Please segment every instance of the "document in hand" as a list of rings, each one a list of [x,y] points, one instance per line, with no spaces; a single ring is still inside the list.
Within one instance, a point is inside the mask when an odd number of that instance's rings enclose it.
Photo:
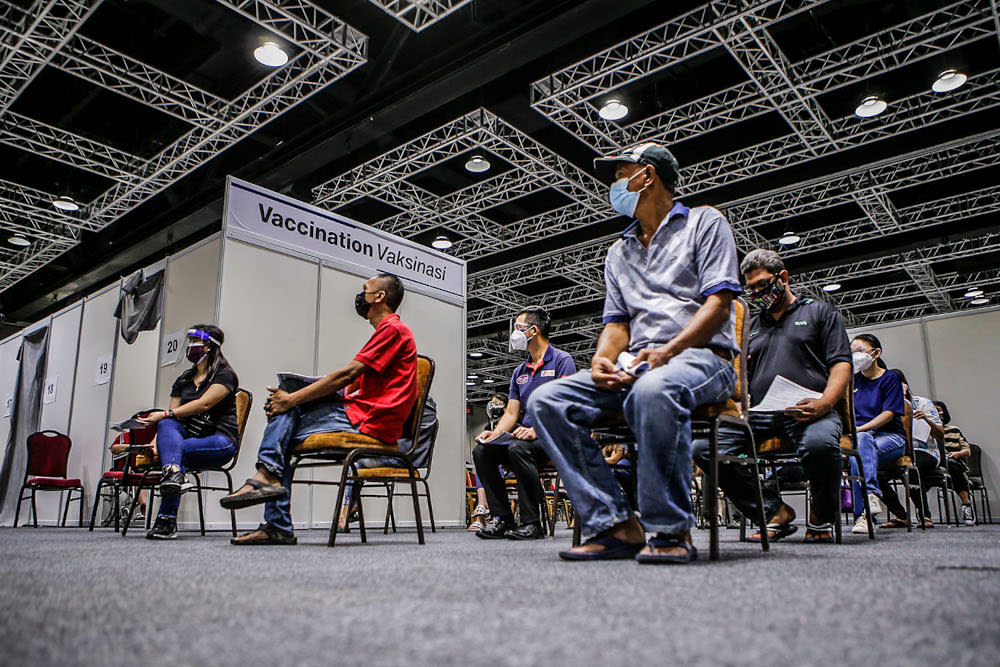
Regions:
[[[635,377],[639,377],[651,368],[649,362],[644,361],[635,365],[635,356],[626,351],[622,351],[617,358],[617,364],[620,369]]]
[[[278,383],[278,387],[283,390],[289,392],[294,392],[319,380],[323,376],[309,376],[291,372],[277,372]]]
[[[515,443],[517,440],[508,432],[502,432],[491,439],[484,440],[477,438],[476,440],[481,444],[486,444],[509,445]]]
[[[120,432],[127,431],[133,429],[140,429],[145,428],[149,425],[138,419],[130,418],[119,422],[113,422],[109,424],[109,429]]]
[[[913,419],[912,426],[912,439],[916,441],[927,442],[929,441],[931,429],[929,424],[922,419]]]
[[[821,397],[821,393],[806,388],[780,375],[776,375],[762,401],[749,410],[753,412],[784,412],[796,405],[800,401],[804,399],[817,399]]]

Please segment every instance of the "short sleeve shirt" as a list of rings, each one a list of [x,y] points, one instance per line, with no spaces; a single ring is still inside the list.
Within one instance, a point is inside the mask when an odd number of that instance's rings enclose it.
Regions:
[[[763,399],[775,376],[780,375],[804,387],[821,393],[825,390],[831,366],[840,362],[852,363],[851,350],[844,322],[837,310],[827,303],[809,298],[798,298],[789,306],[777,321],[763,309],[751,319],[748,348],[748,367],[751,404],[755,405]]]
[[[235,441],[238,432],[236,412],[235,392],[238,387],[238,379],[234,371],[229,368],[220,368],[212,377],[208,378],[199,385],[194,383],[190,372],[186,372],[177,378],[173,384],[170,395],[180,399],[180,405],[186,404],[202,397],[212,384],[220,384],[228,389],[228,394],[207,412],[203,416],[215,425],[217,432]],[[179,418],[182,424],[184,418]]]
[[[712,207],[695,207],[690,209],[677,202],[652,236],[648,249],[638,240],[639,228],[638,221],[633,222],[610,248],[605,263],[606,298],[603,315],[603,323],[628,322],[630,331],[629,349],[633,354],[644,348],[666,344],[677,336],[711,294],[724,290],[740,293],[737,253],[732,232],[722,213]],[[709,345],[737,352],[733,316],[711,338]]]
[[[929,418],[934,423],[940,427],[942,424],[940,416],[936,408],[931,400],[922,396],[913,395],[913,407],[914,411],[923,411]],[[939,453],[936,439],[931,438],[925,441],[914,438],[913,443],[914,448],[923,450],[929,453],[937,460],[939,460]]]
[[[575,364],[571,356],[549,344],[539,365],[530,364],[530,357],[517,367],[512,377],[509,392],[509,399],[519,401],[521,409],[520,421],[523,426],[530,428],[533,424],[530,416],[525,410],[528,399],[533,391],[538,387],[553,380],[568,376],[576,372]]]
[[[402,435],[403,426],[411,411],[416,397],[416,368],[417,354],[415,342],[411,330],[393,313],[385,317],[379,324],[370,339],[354,358],[367,367],[359,379],[359,389],[344,399],[346,412],[352,424],[362,433],[387,443],[396,443]]]
[[[894,413],[893,419],[887,424],[877,429],[877,432],[886,433],[905,434],[902,422],[902,417],[905,413],[904,395],[901,381],[896,373],[886,371],[878,379],[870,380],[860,373],[856,373],[854,377],[854,401],[856,424],[860,426],[870,421],[883,412],[890,411]]]

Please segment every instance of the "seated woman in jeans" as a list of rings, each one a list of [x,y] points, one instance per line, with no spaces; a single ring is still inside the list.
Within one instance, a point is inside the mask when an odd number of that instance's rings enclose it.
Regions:
[[[144,421],[157,424],[157,435],[154,442],[163,466],[160,490],[162,497],[158,515],[152,529],[147,534],[148,539],[173,539],[177,538],[176,519],[181,493],[191,487],[185,484],[185,466],[209,467],[223,465],[232,458],[236,451],[237,425],[235,394],[239,379],[220,350],[225,336],[217,327],[199,323],[187,331],[186,357],[193,365],[179,376],[173,384],[169,410],[150,413]]]
[[[917,467],[922,488],[910,486],[910,496],[920,522],[925,527],[933,527],[933,521],[923,513],[926,506],[926,490],[932,485],[940,484],[942,479],[939,469],[938,439],[944,435],[941,419],[936,408],[930,399],[912,394],[904,373],[898,369],[890,369],[901,379],[905,399],[911,406],[913,410],[914,435],[912,439],[914,454],[913,464]],[[880,486],[883,490],[883,500],[886,508],[896,517],[882,524],[882,528],[895,528],[906,527],[909,522],[909,517],[894,490],[887,485],[891,470],[884,470],[879,477]],[[926,438],[918,438],[916,424],[921,421],[925,423],[931,428]],[[910,483],[915,485],[917,480],[911,478]]]
[[[905,433],[902,421],[905,410],[902,383],[898,375],[887,371],[885,364],[881,359],[882,347],[878,338],[870,334],[859,334],[851,343],[855,393],[854,398],[855,417],[858,431],[858,449],[863,465],[872,517],[881,512],[880,500],[882,493],[877,480],[878,469],[894,464],[905,452]],[[852,532],[858,534],[868,533],[860,482],[854,482],[852,486],[853,498],[853,509],[856,519]],[[856,459],[852,458],[850,462],[852,475],[858,473]]]

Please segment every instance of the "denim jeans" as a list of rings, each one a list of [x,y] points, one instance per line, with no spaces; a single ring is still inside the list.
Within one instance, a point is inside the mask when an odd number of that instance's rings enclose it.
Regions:
[[[632,517],[624,495],[610,467],[604,460],[600,446],[591,439],[589,433],[594,426],[606,423],[624,408],[625,419],[637,440],[638,505],[644,527],[649,531],[674,535],[688,531],[695,522],[689,494],[692,477],[691,412],[699,405],[723,401],[732,393],[736,379],[732,364],[704,348],[689,348],[665,364],[645,373],[627,390],[608,392],[594,385],[589,369],[544,385],[532,392],[527,408],[532,418],[538,439],[558,470],[581,520],[581,529],[586,535],[596,534]]]
[[[339,432],[359,433],[358,429],[351,423],[342,402],[334,398],[323,398],[295,408],[269,419],[258,453],[257,467],[262,467],[280,480],[288,492],[283,498],[265,503],[264,520],[268,525],[287,534],[293,533],[290,509],[292,470],[289,465],[292,448],[314,433]]]
[[[837,413],[832,411],[811,422],[801,422],[780,413],[750,412],[748,418],[756,443],[778,435],[786,436],[795,443],[812,492],[813,502],[812,509],[818,524],[836,521],[839,484],[841,470],[839,441],[842,429],[841,420]],[[747,518],[752,521],[757,517],[757,499],[752,470],[746,466],[726,464],[719,466],[719,486]],[[739,455],[747,452],[744,432],[724,425],[720,427],[718,451],[722,454]],[[782,501],[776,488],[768,485],[763,488],[765,520],[770,520],[780,508]],[[703,439],[694,444],[694,460],[704,471],[708,466],[709,440]]]
[[[178,465],[183,472],[189,467],[196,469],[220,467],[228,462],[236,452],[235,444],[228,436],[217,434],[200,438],[187,438],[184,426],[176,420],[167,418],[157,423],[157,447],[163,466]],[[181,495],[161,499],[159,516],[175,518],[179,507]]]
[[[905,453],[905,437],[901,434],[866,431],[858,433],[858,451],[864,467],[864,473],[868,491],[881,498],[882,494],[877,478],[878,469],[893,463]],[[864,514],[864,500],[862,496],[862,488],[860,482],[852,482],[853,511],[856,518]],[[850,461],[850,470],[852,475],[858,475],[856,459],[852,457]]]

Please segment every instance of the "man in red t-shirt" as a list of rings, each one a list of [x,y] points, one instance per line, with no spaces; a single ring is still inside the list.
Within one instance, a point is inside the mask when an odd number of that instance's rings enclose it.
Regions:
[[[232,540],[233,544],[295,544],[290,509],[291,470],[289,464],[291,450],[310,434],[338,432],[362,433],[386,443],[395,443],[401,436],[404,423],[412,410],[416,395],[416,347],[412,333],[396,313],[405,292],[399,278],[391,274],[380,274],[365,281],[363,290],[355,296],[355,310],[375,328],[374,334],[348,365],[310,384],[291,392],[268,386],[270,395],[264,406],[269,420],[258,452],[257,473],[242,487],[220,501],[224,508],[235,509],[265,502],[264,522],[258,529]]]

